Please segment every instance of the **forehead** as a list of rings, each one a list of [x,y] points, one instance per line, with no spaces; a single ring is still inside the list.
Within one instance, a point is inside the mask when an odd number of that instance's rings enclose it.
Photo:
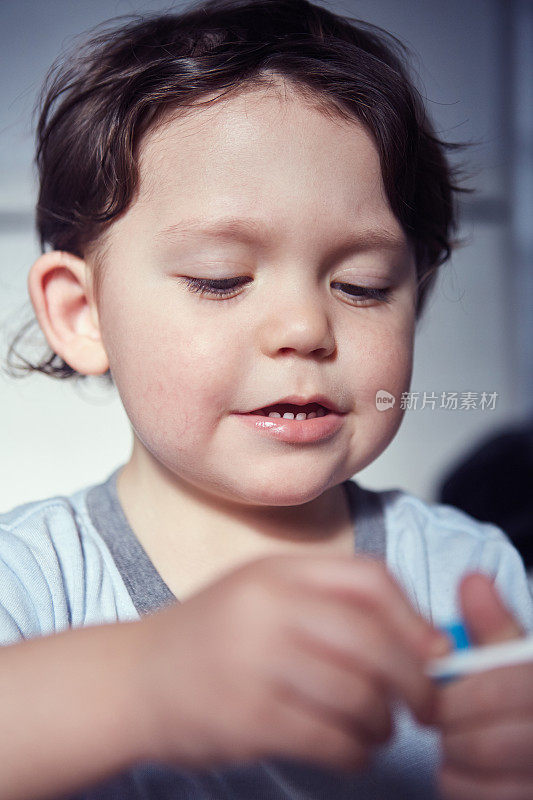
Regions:
[[[138,194],[128,215],[131,221],[160,228],[186,217],[210,217],[225,214],[262,216],[282,229],[283,224],[292,226],[303,220],[309,225],[332,216],[349,224],[352,218],[355,225],[381,224],[401,236],[402,232],[390,209],[383,186],[378,152],[370,135],[357,119],[348,119],[333,108],[326,108],[320,98],[302,92],[287,82],[273,82],[270,86],[250,88],[217,100],[213,104],[168,113],[145,137],[139,149],[139,185]]]

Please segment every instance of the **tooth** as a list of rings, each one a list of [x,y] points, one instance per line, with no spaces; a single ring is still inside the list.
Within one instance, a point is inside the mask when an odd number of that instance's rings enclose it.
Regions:
[[[307,414],[304,412],[300,412],[295,415],[293,412],[287,412],[283,414],[283,418],[287,419],[296,420],[302,421],[306,419],[312,419],[316,417],[320,417],[325,416],[327,412],[323,409],[319,409],[317,412],[313,411]],[[281,418],[281,414],[278,412],[272,411],[268,413],[268,417],[275,418]]]

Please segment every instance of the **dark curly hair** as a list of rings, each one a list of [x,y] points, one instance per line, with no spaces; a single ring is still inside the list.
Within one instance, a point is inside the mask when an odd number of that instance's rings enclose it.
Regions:
[[[113,18],[111,26],[97,32],[65,60],[56,61],[48,73],[35,112],[38,116],[36,162],[41,181],[35,221],[41,247],[68,251],[82,258],[94,255],[96,296],[100,288],[102,235],[115,218],[130,205],[138,184],[137,152],[141,137],[155,126],[167,110],[211,104],[238,90],[268,83],[275,75],[289,80],[325,110],[362,123],[373,138],[379,154],[384,185],[392,211],[414,245],[419,286],[417,312],[419,318],[439,266],[449,258],[453,245],[451,237],[457,226],[456,194],[466,190],[457,185],[458,169],[450,167],[445,152],[465,146],[439,140],[408,70],[409,51],[396,37],[369,23],[335,14],[306,0],[210,0],[187,7],[183,12]],[[50,351],[38,364],[29,363],[14,348],[34,319],[20,330],[9,348],[8,365],[25,374],[36,370],[58,378],[82,377],[62,359]],[[22,360],[23,366],[13,364],[12,355]],[[218,96],[202,103],[214,91]],[[110,370],[103,377],[112,383]]]

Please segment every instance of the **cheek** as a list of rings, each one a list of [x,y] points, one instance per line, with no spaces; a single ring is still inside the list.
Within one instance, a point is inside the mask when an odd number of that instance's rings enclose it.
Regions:
[[[395,341],[386,341],[372,354],[371,361],[367,366],[372,378],[369,382],[369,387],[372,391],[371,400],[375,402],[375,392],[382,389],[393,395],[399,403],[402,392],[408,390],[412,369],[412,348],[403,346]]]
[[[395,436],[402,421],[404,412],[400,405],[401,394],[409,389],[412,367],[412,337],[408,329],[394,328],[370,334],[364,339],[364,346],[354,353],[352,361],[354,396],[354,416],[353,443],[355,458],[352,466],[354,473],[371,464],[388,446]],[[376,393],[383,389],[395,398],[394,405],[385,407],[376,403]]]
[[[207,427],[227,405],[226,393],[231,386],[229,356],[225,338],[195,324],[182,315],[168,314],[162,318],[159,307],[153,314],[146,308],[133,310],[129,305],[128,313],[116,312],[106,328],[105,340],[112,374],[129,419],[138,435],[167,435],[190,436],[192,431],[201,432],[202,426]],[[195,426],[189,425],[194,418]]]
[[[375,408],[376,392],[383,390],[393,395],[396,401],[395,407],[399,405],[402,392],[409,390],[413,360],[413,328],[406,324],[369,330],[362,340],[361,346],[353,350],[352,364],[353,376],[356,387],[355,397],[360,407]]]

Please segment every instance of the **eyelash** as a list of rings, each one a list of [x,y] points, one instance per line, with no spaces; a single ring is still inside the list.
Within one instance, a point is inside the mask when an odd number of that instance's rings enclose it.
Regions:
[[[200,278],[183,278],[189,291],[203,295],[213,295],[221,297],[225,297],[233,293],[239,286],[245,284],[239,284],[238,279],[231,278],[227,279],[212,280]],[[363,287],[350,284],[335,282],[340,286],[348,286],[359,291],[359,295],[350,294],[348,291],[343,293],[356,300],[376,300],[380,302],[390,302],[390,295],[391,291],[390,287],[385,288]],[[228,284],[233,284],[233,286],[228,286]]]

